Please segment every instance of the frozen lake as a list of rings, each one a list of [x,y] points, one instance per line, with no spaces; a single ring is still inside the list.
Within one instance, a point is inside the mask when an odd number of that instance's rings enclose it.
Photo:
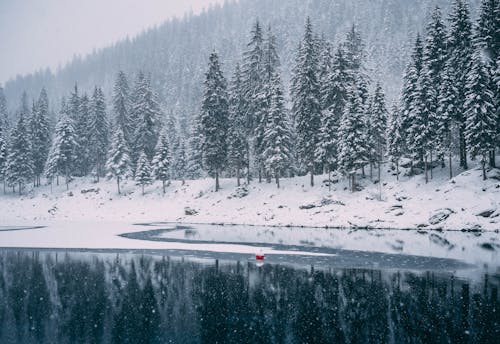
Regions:
[[[435,231],[341,230],[336,229],[185,225],[165,223],[121,224],[94,224],[90,223],[56,223],[45,226],[0,226],[0,319],[0,343],[125,343],[210,343],[219,342],[258,343],[405,342],[438,343],[451,342],[494,343],[500,335],[500,268],[498,233],[439,232]],[[264,266],[257,266],[254,253],[261,250],[266,254]]]

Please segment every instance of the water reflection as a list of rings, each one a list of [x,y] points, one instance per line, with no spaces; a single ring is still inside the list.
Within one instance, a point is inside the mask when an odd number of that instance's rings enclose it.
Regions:
[[[485,276],[476,281],[457,279],[450,275],[431,273],[394,272],[372,270],[344,269],[324,271],[302,269],[279,265],[264,265],[261,269],[248,262],[204,263],[159,257],[72,253],[66,254],[4,251],[0,253],[0,343],[289,343],[406,343],[495,343],[500,337],[500,309],[498,292],[499,276]]]

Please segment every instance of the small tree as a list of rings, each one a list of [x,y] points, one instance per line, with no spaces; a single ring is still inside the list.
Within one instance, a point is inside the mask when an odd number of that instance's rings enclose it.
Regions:
[[[135,174],[135,178],[137,185],[141,185],[142,189],[142,195],[146,194],[145,193],[144,189],[146,185],[150,185],[152,183],[150,163],[145,152],[143,151],[140,155],[138,160]]]
[[[108,178],[112,178],[115,177],[117,181],[118,194],[121,194],[120,187],[120,180],[128,177],[131,173],[131,164],[130,157],[128,153],[127,144],[122,130],[119,126],[113,137],[110,149],[108,155],[109,157],[106,164],[106,170]]]
[[[170,178],[171,158],[168,139],[167,134],[165,129],[160,136],[155,151],[155,155],[152,162],[153,174],[156,179],[162,181],[162,186],[163,192],[165,195],[165,182]]]

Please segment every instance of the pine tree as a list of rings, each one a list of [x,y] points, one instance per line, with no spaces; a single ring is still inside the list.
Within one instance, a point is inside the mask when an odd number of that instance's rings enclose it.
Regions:
[[[499,68],[498,63],[500,59],[500,3],[495,0],[482,0],[481,4],[480,15],[477,25],[475,38],[476,44],[484,51],[483,58],[486,58],[487,67],[492,78],[492,89],[495,95],[495,102],[496,110],[499,115],[497,117],[497,142],[500,141],[500,88],[494,82],[494,75]],[[495,158],[495,148],[489,154],[489,162],[491,167],[496,167]],[[500,148],[500,143],[496,145]]]
[[[106,164],[107,178],[116,178],[117,182],[118,193],[121,194],[120,187],[120,181],[126,178],[131,175],[131,163],[127,145],[122,129],[118,127],[115,132],[113,136],[110,149],[108,155],[108,159]]]
[[[407,147],[406,151],[412,154],[416,153],[409,148],[410,147],[420,149],[419,145],[414,144],[414,136],[420,134],[414,131],[420,126],[416,123],[419,122],[418,113],[416,105],[417,101],[419,101],[418,90],[418,85],[423,66],[423,48],[421,39],[419,33],[416,38],[415,43],[410,62],[407,67],[404,78],[404,85],[402,95],[402,100],[401,115],[402,113],[401,124],[403,129],[405,142]]]
[[[141,185],[142,189],[142,195],[144,195],[145,194],[144,189],[146,185],[150,185],[152,182],[151,173],[151,169],[149,160],[145,152],[141,152],[138,159],[135,174],[135,178],[137,185]]]
[[[471,64],[473,49],[472,24],[470,20],[469,9],[466,0],[455,0],[449,20],[450,24],[448,36],[448,63],[449,73],[453,73],[452,77],[456,87],[454,88],[457,93],[454,97],[456,102],[455,106],[454,119],[458,124],[459,132],[460,166],[467,170],[467,150],[465,136],[465,128],[466,124],[465,113],[465,94],[468,70]]]
[[[429,115],[428,136],[430,157],[432,162],[433,158],[434,148],[440,139],[437,135],[434,124],[438,125],[438,120],[441,115],[438,113],[439,105],[439,94],[445,70],[447,53],[446,44],[446,35],[445,26],[442,20],[442,16],[439,7],[436,7],[432,13],[431,20],[427,26],[426,30],[427,34],[426,36],[423,57],[423,63],[424,65],[423,72],[427,73],[429,91],[427,93],[428,101],[430,102]],[[438,151],[438,158],[442,158],[442,154]],[[431,164],[431,179],[432,177],[433,169]]]
[[[426,70],[429,75],[432,87],[434,87],[436,96],[439,93],[438,90],[441,83],[442,76],[445,66],[447,54],[446,45],[446,29],[442,19],[441,9],[437,6],[432,13],[431,20],[428,24],[426,30],[425,46],[423,53],[423,62],[426,66]],[[437,103],[437,99],[433,100]]]
[[[170,178],[171,160],[172,160],[170,153],[168,136],[166,130],[164,129],[159,138],[155,151],[155,155],[152,162],[153,175],[157,180],[161,180],[162,182],[163,193],[165,194],[165,185],[166,181]]]
[[[203,156],[203,166],[206,171],[215,176],[215,191],[219,191],[219,176],[225,165],[227,154],[227,131],[229,126],[228,121],[229,112],[227,98],[226,82],[221,70],[219,63],[218,55],[214,52],[209,56],[209,65],[204,86],[204,94],[199,122],[200,121],[201,148]]]
[[[297,148],[300,162],[310,170],[311,180],[311,186],[314,185],[315,158],[315,153],[318,142],[318,135],[321,115],[320,92],[317,76],[317,72],[318,60],[315,41],[313,34],[311,22],[309,18],[307,18],[304,36],[301,43],[292,79],[292,88],[293,104],[292,111],[296,122],[297,138]]]
[[[9,117],[8,113],[7,102],[4,92],[3,87],[0,86],[0,127],[3,128],[4,134],[4,139],[7,135],[6,134],[9,130]]]
[[[259,182],[263,181],[262,180],[262,175],[265,171],[263,151],[264,151],[265,147],[263,142],[267,124],[268,120],[270,105],[270,86],[271,88],[270,81],[265,80],[261,89],[258,95],[259,111],[255,114],[256,126],[253,135],[253,143],[254,149],[253,149],[255,164],[258,170]],[[269,175],[267,179],[269,182]]]
[[[175,171],[175,176],[182,181],[182,185],[186,184],[185,183],[187,162],[186,153],[186,149],[185,144],[183,139],[179,138],[176,144],[176,148],[175,155],[173,159],[172,169]]]
[[[114,124],[121,129],[124,134],[126,140],[129,147],[132,147],[133,141],[134,127],[131,116],[130,111],[131,111],[130,104],[130,93],[127,77],[123,71],[119,71],[116,77],[114,86],[113,91],[113,104]]]
[[[50,147],[50,138],[48,118],[49,110],[48,96],[44,88],[42,88],[38,101],[32,112],[29,123],[31,137],[31,141],[33,164],[33,172],[36,179],[36,186],[40,186],[40,178],[44,171],[45,163],[47,159]]]
[[[262,32],[262,29],[258,20],[256,20],[251,32],[251,38],[243,55],[242,76],[244,97],[245,101],[246,126],[249,134],[253,134],[254,131],[257,124],[257,119],[255,118],[255,114],[260,112],[258,100],[259,94],[262,88],[266,71],[265,72],[264,55],[264,40]]]
[[[97,174],[92,163],[92,151],[93,147],[91,142],[92,134],[93,136],[91,123],[92,115],[92,104],[87,94],[85,93],[79,98],[79,118],[78,123],[74,125],[79,129],[77,131],[76,129],[78,146],[77,151],[77,161],[75,169],[82,175],[86,175],[90,172]]]
[[[88,129],[89,133],[90,155],[92,165],[96,172],[97,180],[105,174],[106,153],[107,153],[109,142],[109,134],[108,122],[106,112],[106,107],[104,95],[101,89],[97,87],[95,87],[92,99]]]
[[[288,166],[292,158],[291,147],[291,140],[290,127],[287,119],[287,115],[285,109],[283,93],[279,74],[275,73],[271,80],[271,88],[270,111],[267,120],[266,128],[263,139],[263,147],[265,147],[263,151],[264,163],[265,167],[269,174],[274,174],[278,189],[280,186],[279,179],[282,174],[284,169]]]
[[[230,99],[229,104],[230,111],[229,114],[228,152],[228,161],[230,166],[236,173],[237,185],[240,186],[241,170],[249,166],[248,157],[248,142],[246,133],[244,105],[244,96],[242,86],[241,72],[238,64],[237,66],[231,83],[231,88],[229,94]]]
[[[344,56],[344,52],[340,46],[335,53],[330,71],[325,80],[321,82],[321,90],[322,108],[321,123],[319,132],[318,145],[315,152],[317,162],[321,164],[330,173],[338,168],[337,160],[338,158],[338,144],[337,142],[338,130],[345,105],[347,96],[347,90],[350,80],[350,76],[347,69],[347,62]]]
[[[4,192],[5,194],[6,180],[6,167],[8,155],[7,146],[7,141],[4,132],[5,132],[5,128],[1,126],[0,127],[0,179],[3,183]]]
[[[202,164],[201,139],[200,130],[197,116],[196,115],[191,126],[190,135],[188,140],[187,145],[186,177],[192,179],[196,179],[201,177]]]
[[[371,98],[370,110],[368,114],[368,119],[367,123],[368,127],[367,131],[368,133],[368,144],[370,164],[377,164],[379,175],[379,183],[380,181],[380,167],[383,157],[386,145],[386,136],[388,112],[385,103],[385,97],[380,83],[377,83],[372,99]]]
[[[72,119],[69,115],[70,110],[63,101],[59,120],[56,127],[52,145],[46,165],[45,170],[45,176],[51,179],[60,175],[65,176],[67,189],[69,188],[69,183],[78,157],[76,153],[78,148],[78,144],[74,127],[74,123]]]
[[[280,61],[279,56],[277,50],[277,46],[276,37],[273,33],[270,24],[267,31],[267,35],[264,41],[263,57],[264,73],[265,80],[270,81],[276,70],[280,65]]]
[[[321,48],[319,59],[318,74],[318,80],[320,87],[320,94],[321,110],[323,111],[327,109],[330,105],[328,98],[330,94],[330,89],[333,85],[330,84],[334,69],[337,66],[334,66],[334,59],[332,55],[332,48],[330,43],[326,40],[322,39],[320,44]]]
[[[453,80],[453,76],[447,63],[446,63],[441,80],[441,84],[439,88],[437,116],[436,119],[436,136],[437,142],[436,146],[438,157],[442,159],[446,156],[448,156],[449,179],[453,178],[452,161],[452,157],[454,146],[453,130],[454,124],[454,117],[456,101],[455,98],[458,93],[455,89],[456,86]]]
[[[22,106],[19,116],[18,121],[11,134],[10,145],[5,170],[5,174],[8,185],[14,187],[18,184],[19,190],[19,194],[21,194],[24,187],[31,179],[33,176],[33,159],[30,141],[29,138],[29,126],[26,117],[25,109]]]
[[[387,129],[387,155],[389,159],[396,167],[396,177],[399,181],[399,159],[402,157],[404,150],[403,148],[405,144],[403,132],[401,113],[399,108],[395,104],[392,109],[390,118],[389,123]]]
[[[465,106],[466,112],[466,128],[465,135],[470,154],[472,158],[479,156],[481,157],[481,161],[483,173],[483,179],[486,180],[486,171],[485,167],[489,152],[495,148],[496,140],[497,136],[496,131],[497,122],[494,104],[494,98],[492,90],[490,89],[491,83],[489,79],[488,71],[482,62],[480,53],[478,50],[473,56],[472,65],[467,79],[466,98]]]
[[[362,99],[361,95],[362,91],[357,88],[355,83],[351,90],[341,121],[339,132],[339,156],[339,169],[346,175],[350,177],[351,188],[354,193],[356,189],[355,175],[357,170],[363,167],[368,162],[368,153],[366,143],[364,139],[365,128],[364,111]]]
[[[132,107],[136,123],[134,138],[134,152],[144,152],[149,159],[152,159],[157,141],[157,123],[160,116],[160,109],[151,85],[150,78],[143,77],[139,77],[134,94]]]

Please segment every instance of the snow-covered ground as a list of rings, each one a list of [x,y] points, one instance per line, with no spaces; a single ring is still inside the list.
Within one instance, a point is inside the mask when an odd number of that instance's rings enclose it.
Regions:
[[[280,261],[300,262],[302,258],[283,258],[287,256],[309,256],[316,262],[326,261],[320,256],[330,256],[328,262],[355,264],[365,261],[390,266],[396,257],[418,266],[419,261],[408,257],[417,256],[456,260],[495,271],[500,267],[500,189],[499,170],[489,171],[489,180],[483,181],[479,169],[462,172],[450,181],[446,177],[447,170],[435,169],[433,180],[426,185],[422,176],[402,177],[398,183],[390,173],[383,176],[381,184],[371,183],[368,178],[361,180],[364,190],[354,193],[349,192],[347,181],[340,180],[329,189],[324,181],[328,176],[317,176],[315,188],[308,185],[308,176],[282,180],[280,190],[273,184],[253,182],[250,186],[237,188],[233,179],[223,179],[221,192],[213,192],[213,179],[171,183],[163,196],[160,182],[147,187],[145,196],[131,180],[123,183],[124,194],[118,196],[114,180],[94,183],[87,179],[76,179],[66,192],[65,185],[40,187],[21,197],[10,193],[0,196],[0,247],[67,249],[118,250],[168,250],[196,256],[198,252],[213,252],[217,254],[233,254],[233,258],[250,257],[260,250],[273,255]],[[240,224],[236,226],[210,226],[209,223]],[[439,232],[432,229],[449,229],[454,231]],[[22,226],[47,226],[42,228],[27,228]],[[476,229],[470,232],[455,231],[463,229]],[[373,230],[364,230],[359,227],[377,228]],[[192,224],[184,228],[179,223]],[[390,255],[385,257],[370,252]]]
[[[365,189],[354,193],[349,192],[346,180],[341,180],[329,189],[325,182],[327,175],[316,176],[316,186],[310,187],[308,183],[309,177],[300,177],[282,180],[280,190],[273,184],[253,182],[248,186],[237,188],[234,179],[221,179],[221,192],[213,192],[213,179],[186,181],[185,185],[173,180],[163,196],[160,181],[147,187],[145,196],[132,180],[125,181],[122,186],[124,194],[118,196],[114,180],[94,184],[88,179],[77,179],[71,183],[68,192],[65,185],[54,186],[52,192],[49,186],[42,186],[21,197],[10,193],[0,196],[0,225],[42,225],[48,222],[61,221],[116,221],[125,223],[142,222],[225,223],[274,226],[312,226],[325,227],[411,229],[419,228],[459,230],[478,229],[491,231],[500,229],[500,180],[493,178],[483,181],[480,170],[475,169],[463,172],[451,180],[447,179],[447,169],[435,168],[433,179],[426,185],[422,174],[411,178],[402,176],[399,182],[390,174],[384,173],[381,184],[372,183],[368,178],[360,180]],[[500,178],[500,170],[491,170],[488,176]]]

